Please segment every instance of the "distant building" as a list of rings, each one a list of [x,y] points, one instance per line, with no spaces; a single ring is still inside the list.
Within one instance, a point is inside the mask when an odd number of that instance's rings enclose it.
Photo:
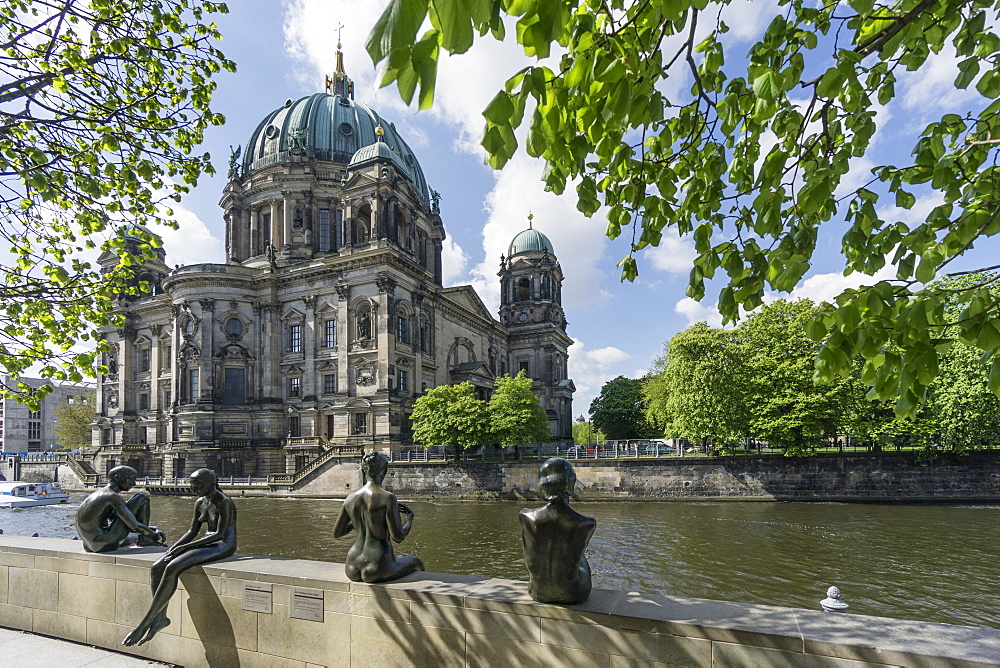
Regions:
[[[513,238],[499,267],[500,317],[492,315],[470,285],[447,287],[442,284],[442,246],[446,235],[436,193],[428,187],[419,162],[393,124],[355,98],[339,55],[327,92],[287,101],[265,117],[251,134],[241,158],[234,152],[221,204],[226,225],[226,262],[169,268],[164,252],[136,271],[136,279],[150,285],[153,294],[120,300],[123,328],[102,330],[111,348],[103,361],[109,372],[100,380],[93,438],[99,472],[124,462],[145,474],[178,477],[204,466],[224,475],[290,474],[335,446],[388,448],[412,442],[409,416],[416,398],[427,388],[470,381],[484,400],[492,394],[495,376],[525,370],[548,417],[556,441],[571,442],[573,382],[567,377],[567,350],[572,343],[561,303],[563,275],[550,240],[531,225]],[[99,260],[106,268],[117,264],[118,257],[108,251]]]
[[[39,411],[31,411],[29,407],[12,399],[0,400],[0,440],[3,452],[11,453],[47,451],[60,449],[55,434],[56,421],[55,416],[57,407],[66,404],[71,404],[84,401],[88,398],[94,399],[96,392],[94,384],[55,383],[46,379],[21,378],[20,381],[34,388],[53,384],[54,390],[44,398]],[[3,377],[4,384],[9,384],[9,377]]]

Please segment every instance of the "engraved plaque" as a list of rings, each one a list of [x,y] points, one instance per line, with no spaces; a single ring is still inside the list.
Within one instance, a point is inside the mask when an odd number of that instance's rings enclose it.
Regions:
[[[262,613],[271,614],[273,598],[272,593],[272,585],[260,583],[249,583],[244,586],[242,598],[242,609]]]
[[[290,617],[312,621],[323,622],[324,618],[324,595],[323,590],[312,589],[296,587],[291,587],[290,613]]]

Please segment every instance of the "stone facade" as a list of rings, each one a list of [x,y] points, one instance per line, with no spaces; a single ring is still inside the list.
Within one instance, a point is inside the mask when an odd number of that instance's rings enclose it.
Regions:
[[[0,535],[0,626],[43,634],[191,668],[207,666],[279,666],[292,668],[391,665],[425,667],[519,665],[542,666],[833,666],[844,668],[887,666],[996,666],[1000,660],[1000,631],[992,629],[621,591],[596,588],[585,603],[568,606],[536,603],[528,597],[527,582],[484,577],[420,572],[394,582],[373,585],[348,581],[343,564],[242,555],[185,571],[166,611],[172,623],[144,645],[124,647],[119,643],[138,622],[150,603],[149,568],[163,548],[132,548],[106,554],[85,554],[80,541]],[[322,601],[322,613],[307,620],[293,614],[295,591]],[[246,605],[246,588],[265,593],[267,608]]]
[[[152,287],[152,295],[121,300],[126,326],[102,332],[113,349],[104,361],[110,370],[98,387],[99,413],[93,432],[100,472],[125,462],[147,475],[179,477],[201,466],[236,476],[292,473],[331,447],[383,447],[410,442],[409,416],[415,399],[427,388],[469,380],[487,399],[496,376],[526,368],[549,419],[556,441],[570,442],[573,386],[566,373],[567,350],[571,343],[561,305],[562,270],[545,236],[530,229],[534,243],[513,244],[501,267],[504,306],[497,321],[470,286],[445,287],[442,282],[442,245],[446,235],[436,194],[429,189],[414,154],[388,121],[353,98],[351,82],[339,66],[330,91],[289,102],[266,117],[252,134],[241,164],[235,154],[221,203],[226,223],[226,263],[168,268],[164,254],[137,270],[137,279]],[[118,258],[108,253],[100,261],[110,267]]]
[[[666,458],[655,460],[572,460],[577,476],[576,497],[583,501],[612,500],[740,500],[893,501],[1000,500],[1000,452],[990,451],[922,463],[909,454],[869,456],[822,456],[794,458],[780,456],[696,458]],[[426,464],[392,463],[384,484],[404,498],[536,499],[539,461],[526,460],[501,463],[475,462]],[[350,472],[344,468],[329,476],[322,471],[295,492],[305,495],[343,496]]]
[[[56,420],[56,410],[60,405],[93,399],[96,390],[92,384],[76,383],[53,383],[47,379],[21,378],[20,382],[36,388],[45,385],[52,385],[52,391],[43,400],[39,411],[31,411],[29,407],[12,399],[0,399],[0,441],[4,453],[17,453],[55,450],[60,448],[55,434]],[[4,377],[4,384],[10,384],[10,377]]]

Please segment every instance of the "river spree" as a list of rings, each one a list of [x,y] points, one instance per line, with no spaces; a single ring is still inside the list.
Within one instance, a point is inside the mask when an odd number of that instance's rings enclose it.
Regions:
[[[816,609],[828,586],[839,585],[853,613],[1000,628],[997,588],[1000,577],[1000,506],[938,505],[877,505],[821,503],[620,503],[574,503],[575,509],[598,518],[598,526],[588,553],[596,586],[682,596]],[[523,502],[407,502],[416,514],[413,531],[397,551],[417,554],[431,571],[526,580],[521,552],[517,514]],[[331,531],[341,502],[329,500],[238,498],[240,553],[342,562],[352,539],[333,540]],[[76,503],[64,505],[0,511],[0,528],[10,534],[72,538]],[[153,497],[153,520],[173,541],[190,526],[193,498]]]

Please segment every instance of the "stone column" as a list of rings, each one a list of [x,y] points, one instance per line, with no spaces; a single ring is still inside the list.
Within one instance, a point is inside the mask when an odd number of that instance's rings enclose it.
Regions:
[[[348,201],[344,203],[343,226],[343,243],[344,247],[351,248],[354,244],[354,223],[353,219],[354,213],[354,205],[353,201]]]
[[[244,260],[251,256],[250,212],[246,209],[240,210],[240,217],[241,239],[239,260]]]
[[[315,357],[316,343],[318,336],[317,331],[317,323],[315,311],[315,296],[308,296],[304,298],[305,314],[303,325],[303,332],[302,349],[304,353],[303,374],[301,392],[302,397],[319,395],[315,373]]]
[[[270,213],[271,217],[270,222],[270,241],[276,248],[280,248],[281,242],[280,231],[281,233],[281,228],[279,224],[279,200],[275,199],[270,201]]]
[[[441,264],[442,251],[443,245],[441,240],[435,238],[434,243],[434,271],[435,281],[438,285],[442,285],[442,276],[443,276]]]
[[[214,397],[214,367],[212,363],[212,355],[214,348],[214,318],[215,300],[207,298],[200,300],[201,314],[200,332],[201,337],[200,386],[201,396],[199,400],[213,401]]]
[[[249,256],[251,257],[256,256],[261,254],[261,244],[259,228],[259,216],[257,208],[251,208],[249,215],[250,217],[250,240]]]
[[[293,201],[289,193],[283,193],[282,220],[282,247],[290,246],[292,242],[292,231]]]
[[[348,352],[353,335],[349,328],[350,322],[350,286],[344,282],[338,282],[335,286],[338,296],[337,321],[338,334],[337,347],[337,391],[347,391],[350,386],[348,375],[350,371],[348,360]]]

